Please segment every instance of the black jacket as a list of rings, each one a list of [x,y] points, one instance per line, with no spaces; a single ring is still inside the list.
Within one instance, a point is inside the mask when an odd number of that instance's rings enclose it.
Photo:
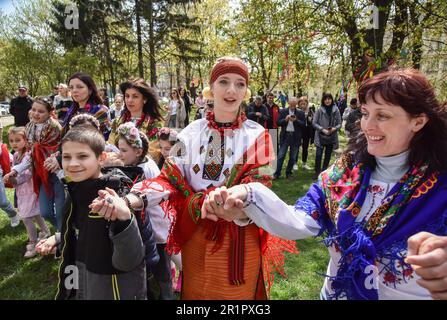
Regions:
[[[116,168],[105,168],[103,171],[104,175],[97,179],[91,179],[76,183],[70,182],[65,185],[66,191],[66,199],[63,212],[63,223],[59,248],[62,258],[61,266],[59,270],[59,281],[57,299],[71,299],[76,293],[75,289],[70,291],[65,289],[64,283],[67,276],[64,271],[66,266],[75,265],[77,261],[85,264],[88,271],[97,274],[120,274],[128,272],[116,269],[112,263],[113,245],[109,236],[118,234],[129,226],[130,221],[114,221],[110,222],[99,218],[95,219],[94,214],[89,213],[88,205],[98,196],[98,191],[108,187],[116,191],[119,196],[123,196],[130,191],[133,181],[120,170]],[[135,211],[135,215],[146,255],[141,257],[148,263],[148,259],[152,263],[157,263],[159,258],[151,225],[149,219],[142,219],[142,215]]]
[[[30,121],[28,115],[30,109],[31,109],[33,101],[29,96],[23,97],[18,96],[12,99],[10,105],[10,112],[14,117],[14,124],[16,127],[21,126],[26,126],[26,124]]]
[[[247,113],[247,118],[251,120],[256,122],[266,128],[268,122],[270,118],[269,111],[268,113],[268,108],[263,104],[259,107],[256,106],[254,102],[248,106]],[[256,114],[256,112],[260,112],[262,116],[258,117]]]
[[[292,140],[296,141],[296,144],[300,144],[302,136],[302,130],[305,126],[305,113],[299,109],[295,109],[294,114],[296,116],[296,120],[293,122],[294,128],[294,133],[293,131],[294,139]],[[285,108],[280,110],[278,121],[277,120],[277,125],[281,127],[280,138],[280,144],[284,143],[286,138],[286,130],[288,125],[288,121],[286,121],[286,116],[289,115],[289,108]]]
[[[345,130],[349,132],[349,133],[353,133],[357,131],[356,130],[360,128],[357,122],[359,120],[362,118],[362,114],[359,108],[352,110],[349,114],[347,118],[345,126]]]
[[[135,212],[135,214],[140,232],[145,248],[145,253],[146,267],[149,268],[157,264],[159,260],[159,256],[156,247],[156,243],[154,234],[151,223],[149,217],[145,216],[144,212],[140,213]],[[142,181],[146,179],[142,168],[133,166],[118,166],[114,167],[107,167],[102,170],[110,170],[112,171],[117,169],[123,172],[132,182],[128,185],[130,190],[134,184]]]

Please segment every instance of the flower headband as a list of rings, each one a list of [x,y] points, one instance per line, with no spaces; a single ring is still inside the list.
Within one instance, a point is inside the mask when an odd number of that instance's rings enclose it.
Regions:
[[[143,145],[139,130],[135,126],[132,122],[126,122],[128,123],[121,124],[118,128],[118,134],[122,136],[128,143],[130,145],[135,148],[143,148]]]
[[[167,127],[162,127],[164,128],[160,128],[158,132],[158,137],[160,137],[162,135],[168,135],[170,141],[176,141],[177,139],[177,131],[174,130]]]

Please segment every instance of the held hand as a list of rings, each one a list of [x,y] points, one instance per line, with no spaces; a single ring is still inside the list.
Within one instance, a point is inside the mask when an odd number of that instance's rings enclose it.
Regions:
[[[261,112],[257,112],[255,113],[257,117],[261,117],[262,115],[262,113]]]
[[[127,220],[131,219],[131,214],[130,210],[127,206],[125,201],[119,197],[113,189],[107,188],[105,190],[101,190],[98,192],[99,196],[95,199],[93,201],[89,206],[92,212],[98,213],[99,215],[104,217],[104,219],[113,221],[117,220]]]
[[[246,218],[246,216],[242,209],[244,204],[243,203],[247,196],[247,192],[244,186],[235,186],[229,189],[222,187],[218,188],[211,192],[205,200],[202,209],[202,219],[207,218],[216,222],[219,218],[229,221]]]
[[[36,252],[44,256],[51,254],[55,254],[56,250],[56,245],[57,245],[56,241],[56,237],[54,235],[50,237],[49,238],[40,240],[36,246]]]
[[[322,132],[322,133],[326,135],[330,135],[329,131],[327,129],[323,129]]]
[[[418,280],[417,283],[421,286],[429,290],[433,298],[447,300],[447,236],[437,236],[427,232],[421,232],[408,239],[408,250],[407,257],[405,261],[410,264],[414,270],[422,279]]]
[[[44,164],[44,168],[48,171],[52,173],[56,173],[61,169],[58,162],[57,157],[59,155],[59,151],[57,151],[57,152],[53,154],[45,160]]]
[[[9,173],[3,176],[3,182],[6,184],[10,182],[11,174],[12,173]]]

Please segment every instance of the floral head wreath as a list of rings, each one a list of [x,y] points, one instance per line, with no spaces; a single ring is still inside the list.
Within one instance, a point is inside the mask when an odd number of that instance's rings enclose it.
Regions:
[[[95,127],[98,131],[100,128],[100,124],[98,120],[93,116],[89,114],[84,113],[75,116],[72,118],[69,124],[70,128],[77,125],[91,125]]]
[[[162,127],[164,128],[160,128],[158,132],[158,137],[160,137],[162,135],[168,135],[170,141],[176,141],[177,139],[177,131],[174,130],[167,127]]]
[[[139,130],[135,126],[132,122],[126,122],[128,123],[121,124],[118,128],[118,134],[124,138],[127,142],[130,145],[135,148],[143,148],[143,145]]]

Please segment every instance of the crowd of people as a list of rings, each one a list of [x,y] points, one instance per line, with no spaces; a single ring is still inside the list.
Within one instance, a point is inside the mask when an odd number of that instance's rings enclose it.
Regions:
[[[19,96],[10,103],[15,122],[8,132],[9,145],[14,153],[11,159],[7,144],[1,145],[0,207],[10,216],[12,228],[23,221],[28,235],[24,258],[53,254],[60,259],[57,299],[174,299],[172,265],[180,269],[181,299],[268,299],[275,272],[284,273],[285,252],[297,254],[296,239],[323,235],[331,257],[321,295],[321,299],[447,299],[447,160],[447,107],[436,99],[433,88],[424,75],[414,69],[383,72],[363,82],[347,108],[340,108],[330,93],[323,93],[320,108],[310,106],[307,97],[288,97],[282,93],[251,97],[249,69],[240,59],[225,57],[217,60],[210,74],[209,86],[198,93],[194,101],[184,88],[173,89],[165,110],[160,104],[155,90],[141,78],[123,82],[110,107],[105,89],[98,89],[92,77],[84,73],[75,73],[50,97],[30,98],[24,85],[19,88]],[[303,170],[309,170],[309,147],[315,143],[315,180],[306,194],[292,206],[286,204],[270,188],[273,180],[279,178],[289,149],[289,160],[284,174],[290,179],[297,168],[300,146]],[[343,120],[349,143],[332,164],[331,157],[338,146]],[[5,187],[15,188],[13,205],[6,196]],[[77,272],[76,284],[69,282],[70,272],[75,267]],[[189,122],[195,104],[197,108],[193,122]]]

